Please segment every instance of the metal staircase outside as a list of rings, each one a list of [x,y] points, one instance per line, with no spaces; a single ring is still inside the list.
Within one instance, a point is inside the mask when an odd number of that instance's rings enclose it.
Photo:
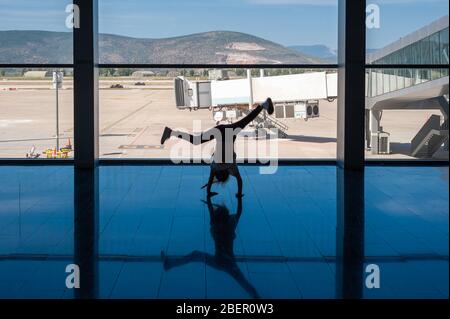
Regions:
[[[266,112],[262,112],[264,113],[261,113],[256,117],[254,121],[261,127],[269,129],[277,129],[278,135],[278,136],[282,138],[286,138],[288,137],[287,130],[290,128],[285,124],[271,116],[269,116]],[[242,112],[246,115],[251,111],[247,110],[246,110]]]
[[[416,135],[411,142],[411,155],[415,157],[424,158],[431,158],[440,148],[448,139],[448,118],[441,126],[440,121],[440,116],[436,115],[432,115]]]

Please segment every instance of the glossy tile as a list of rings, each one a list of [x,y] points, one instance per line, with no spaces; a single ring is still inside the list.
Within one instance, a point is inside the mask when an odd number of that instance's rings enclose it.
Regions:
[[[280,166],[275,175],[261,175],[257,166],[241,166],[245,195],[240,203],[235,196],[237,188],[233,178],[225,185],[214,185],[213,190],[219,193],[207,203],[203,187],[209,173],[209,166],[179,166],[138,165],[101,166],[95,174],[82,175],[69,166],[0,166],[0,298],[76,298],[84,294],[98,298],[340,298],[345,284],[355,285],[361,298],[448,298],[448,167],[367,167],[363,177],[364,223],[357,230],[349,228],[338,214],[340,175],[334,166]],[[89,283],[87,292],[66,288],[66,265],[81,261],[88,274],[80,277]],[[371,263],[379,266],[381,287],[372,289],[365,286],[366,268]],[[342,242],[346,233],[362,235],[360,246]],[[353,265],[339,255],[349,249],[356,261]],[[354,278],[357,282],[345,282],[344,278]],[[355,250],[364,247],[361,257]],[[362,194],[359,188],[354,194]]]

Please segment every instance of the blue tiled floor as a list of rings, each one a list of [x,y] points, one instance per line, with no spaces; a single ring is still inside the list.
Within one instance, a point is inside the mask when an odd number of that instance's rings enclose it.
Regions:
[[[230,220],[225,214],[212,226],[202,187],[210,170],[205,166],[106,166],[99,168],[98,254],[94,297],[103,298],[338,298],[343,288],[337,279],[339,275],[337,252],[337,172],[334,166],[281,166],[275,175],[260,175],[257,166],[242,166],[245,196],[242,201],[242,212],[234,233],[229,226]],[[364,265],[377,264],[380,269],[380,289],[360,287],[363,298],[448,298],[448,256],[449,228],[448,167],[366,167],[365,179]],[[72,298],[77,294],[65,286],[67,264],[75,263],[75,246],[74,168],[67,166],[0,166],[0,298]],[[236,184],[232,181],[225,186],[216,188],[220,194],[212,198],[213,204],[226,206],[231,215],[237,212]],[[230,250],[223,238],[230,239],[232,254],[219,254]]]

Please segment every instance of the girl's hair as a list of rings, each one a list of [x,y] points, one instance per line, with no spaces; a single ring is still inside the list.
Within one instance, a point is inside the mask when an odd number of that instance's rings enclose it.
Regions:
[[[226,183],[229,178],[229,174],[228,170],[220,170],[216,172],[215,175],[216,178],[219,183]]]

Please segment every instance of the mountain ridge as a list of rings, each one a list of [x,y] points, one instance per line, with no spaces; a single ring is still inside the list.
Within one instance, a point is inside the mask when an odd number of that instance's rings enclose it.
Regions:
[[[320,44],[317,44],[313,45],[296,45],[288,46],[288,48],[290,48],[306,55],[308,55],[316,57],[331,63],[337,63],[337,50],[335,50],[325,45]]]
[[[230,31],[211,31],[160,39],[140,38],[110,34],[99,34],[99,45],[101,54],[100,63],[110,64],[119,63],[134,64],[138,63],[145,64],[280,64],[302,64],[325,63],[322,59],[310,56],[265,39],[245,33]],[[72,63],[72,34],[68,32],[59,32],[35,30],[9,30],[0,32],[0,63]]]

